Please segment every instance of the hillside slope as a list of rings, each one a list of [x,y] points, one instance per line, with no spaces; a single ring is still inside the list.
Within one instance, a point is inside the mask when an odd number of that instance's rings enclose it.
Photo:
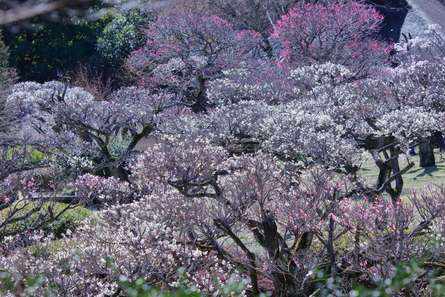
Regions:
[[[441,28],[440,33],[445,36],[445,5],[440,3],[438,0],[408,0],[408,1],[412,8],[408,14],[404,25],[401,31],[406,34],[410,33],[414,36],[422,35],[428,25],[432,24],[436,24],[442,27]]]

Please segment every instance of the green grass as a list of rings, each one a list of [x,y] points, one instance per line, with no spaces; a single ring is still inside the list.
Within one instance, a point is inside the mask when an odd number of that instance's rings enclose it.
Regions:
[[[415,163],[415,166],[409,171],[403,175],[404,185],[404,192],[405,194],[413,190],[419,189],[429,184],[445,184],[445,153],[442,157],[437,151],[436,156],[436,167],[424,168],[419,167],[419,159],[418,155],[409,157],[411,161]],[[359,173],[363,176],[372,184],[376,182],[378,175],[378,170],[374,163],[372,159],[367,160]],[[407,164],[407,160],[405,155],[400,156],[400,165],[402,169]]]
[[[58,219],[44,226],[42,230],[49,234],[53,234],[58,237],[65,233],[68,229],[73,230],[82,223],[82,221],[91,216],[92,211],[80,206],[68,210],[61,214]],[[39,221],[39,217],[48,213],[50,206],[54,215],[57,215],[64,210],[67,205],[63,203],[48,203],[43,204],[40,210],[33,214],[28,218],[6,226],[4,232],[7,233],[11,232],[18,233],[25,231],[31,225]],[[14,216],[14,218],[23,216],[34,208],[38,206],[38,204],[26,202],[26,206]],[[7,208],[0,211],[0,223],[10,213],[10,209]]]
[[[27,158],[33,163],[38,163],[44,160],[47,156],[46,154],[40,151],[29,146],[26,150],[27,150]],[[7,159],[12,160],[16,154],[22,155],[23,153],[23,147],[21,146],[16,146],[14,147],[9,147],[6,152],[6,157]]]

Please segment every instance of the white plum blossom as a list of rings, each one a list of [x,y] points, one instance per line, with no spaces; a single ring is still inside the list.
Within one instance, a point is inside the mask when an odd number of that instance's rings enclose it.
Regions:
[[[423,108],[411,108],[407,107],[386,114],[377,120],[377,124],[382,128],[381,133],[389,135],[393,135],[398,139],[400,139],[403,143],[408,144],[410,140],[426,138],[431,136],[432,132],[437,131],[444,131],[444,123],[445,115],[440,113],[432,113],[427,111]]]
[[[140,140],[154,131],[159,123],[165,120],[166,114],[176,106],[176,101],[172,95],[160,92],[152,93],[145,89],[140,89],[133,87],[123,88],[111,94],[107,100],[98,100],[84,90],[59,82],[49,82],[42,84],[30,82],[16,84],[8,100],[19,102],[27,116],[22,125],[24,131],[30,131],[34,145],[44,148],[49,155],[53,156],[57,164],[76,175],[85,172],[96,173],[125,179],[127,175],[124,168],[128,159],[132,158],[136,147]],[[77,160],[89,160],[91,166],[76,166]]]

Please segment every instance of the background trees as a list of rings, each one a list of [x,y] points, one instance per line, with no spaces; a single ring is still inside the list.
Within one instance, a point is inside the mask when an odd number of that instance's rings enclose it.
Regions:
[[[221,71],[239,63],[255,50],[257,36],[255,32],[247,31],[237,32],[229,22],[217,16],[210,15],[200,12],[175,12],[165,16],[159,16],[156,22],[152,23],[147,32],[147,42],[143,47],[133,52],[128,62],[141,79],[141,84],[154,88],[165,89],[174,93],[182,99],[184,103],[191,106],[194,111],[201,111],[206,108],[207,100],[206,90],[208,81],[221,75]]]
[[[4,43],[2,38],[0,41],[0,82],[1,86],[0,103],[0,131],[4,133],[10,125],[9,121],[12,120],[8,114],[6,103],[6,98],[8,94],[8,91],[13,81],[12,79],[14,75],[13,70],[9,66],[9,54],[8,49]]]
[[[123,8],[120,3],[113,4],[106,1],[86,1],[89,5],[85,8],[74,9],[71,14],[66,14],[67,10],[62,9],[63,13],[50,17],[46,14],[36,16],[19,25],[9,24],[4,29],[6,44],[10,47],[11,55],[10,62],[17,70],[20,77],[23,81],[29,80],[41,82],[57,79],[67,76],[74,77],[80,66],[87,64],[92,76],[104,75],[104,80],[113,79],[116,85],[127,83],[125,77],[125,72],[122,68],[123,61],[133,49],[141,45],[143,35],[141,31],[141,25],[149,22],[151,8],[140,4],[140,8],[129,9],[133,6],[128,3]],[[87,7],[90,13],[85,17]],[[30,7],[35,7],[30,3]]]
[[[238,30],[251,30],[257,32],[261,35],[261,46],[263,50],[269,57],[273,57],[273,47],[269,39],[270,32],[278,19],[289,11],[290,7],[291,8],[301,2],[297,0],[271,1],[254,1],[223,0],[221,1],[209,2],[208,5],[210,11],[232,22]]]

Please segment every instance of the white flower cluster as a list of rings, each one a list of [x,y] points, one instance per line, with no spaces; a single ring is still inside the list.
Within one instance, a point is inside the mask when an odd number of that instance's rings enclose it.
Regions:
[[[256,65],[240,65],[240,67],[223,71],[222,77],[209,82],[208,87],[207,95],[209,103],[219,106],[239,102],[245,100],[261,100],[272,103],[281,102],[288,100],[292,93],[292,83],[286,74],[281,70],[266,63]]]
[[[357,145],[353,139],[362,138],[375,134],[394,134],[402,143],[416,142],[421,135],[429,135],[437,131],[444,131],[441,122],[445,108],[445,63],[441,61],[430,61],[426,60],[400,65],[394,69],[383,67],[372,78],[360,79],[344,66],[328,63],[301,67],[290,71],[285,84],[280,84],[281,90],[276,84],[254,79],[248,68],[243,68],[227,71],[225,77],[211,82],[209,96],[216,105],[224,104],[217,108],[204,120],[213,130],[206,129],[206,135],[222,138],[237,135],[244,135],[258,141],[274,138],[274,150],[293,150],[306,155],[312,154],[310,145],[302,149],[290,134],[300,132],[297,118],[311,117],[323,119],[329,117],[332,125],[337,125],[334,129],[317,127],[315,122],[310,123],[302,130],[307,139],[300,138],[302,142],[314,139],[314,143],[324,143],[324,140],[331,139],[325,146],[320,145],[320,149],[333,160],[338,156],[342,159],[344,155],[351,155]],[[249,100],[252,103],[241,103]]]
[[[377,120],[377,124],[383,128],[381,132],[388,135],[393,135],[402,141],[402,143],[408,144],[411,139],[420,139],[429,137],[435,131],[444,131],[444,115],[432,113],[427,111],[423,108],[410,108],[408,107],[396,110],[386,114]]]
[[[315,85],[338,85],[347,81],[354,77],[354,74],[345,66],[328,62],[323,64],[312,64],[314,65],[300,67],[295,69],[290,72],[290,76],[293,80],[300,81],[306,84]]]
[[[89,174],[85,174],[77,178],[74,184],[77,196],[83,201],[89,201],[90,203],[103,204],[110,204],[127,203],[133,200],[135,194],[131,188],[130,184],[128,182],[124,182],[112,177],[108,178],[105,178]]]
[[[139,134],[144,133],[149,134],[160,123],[164,121],[168,110],[176,105],[176,101],[171,95],[161,92],[154,94],[146,90],[133,87],[120,89],[112,94],[105,100],[96,100],[92,95],[78,87],[71,87],[59,82],[50,82],[42,84],[30,82],[16,84],[8,100],[17,102],[28,116],[22,123],[22,130],[27,131],[30,136],[28,142],[44,149],[54,159],[54,163],[59,165],[67,171],[77,172],[94,171],[94,166],[104,166],[96,163],[110,162],[116,160],[123,163],[132,155],[134,148],[132,141],[140,139]]]

